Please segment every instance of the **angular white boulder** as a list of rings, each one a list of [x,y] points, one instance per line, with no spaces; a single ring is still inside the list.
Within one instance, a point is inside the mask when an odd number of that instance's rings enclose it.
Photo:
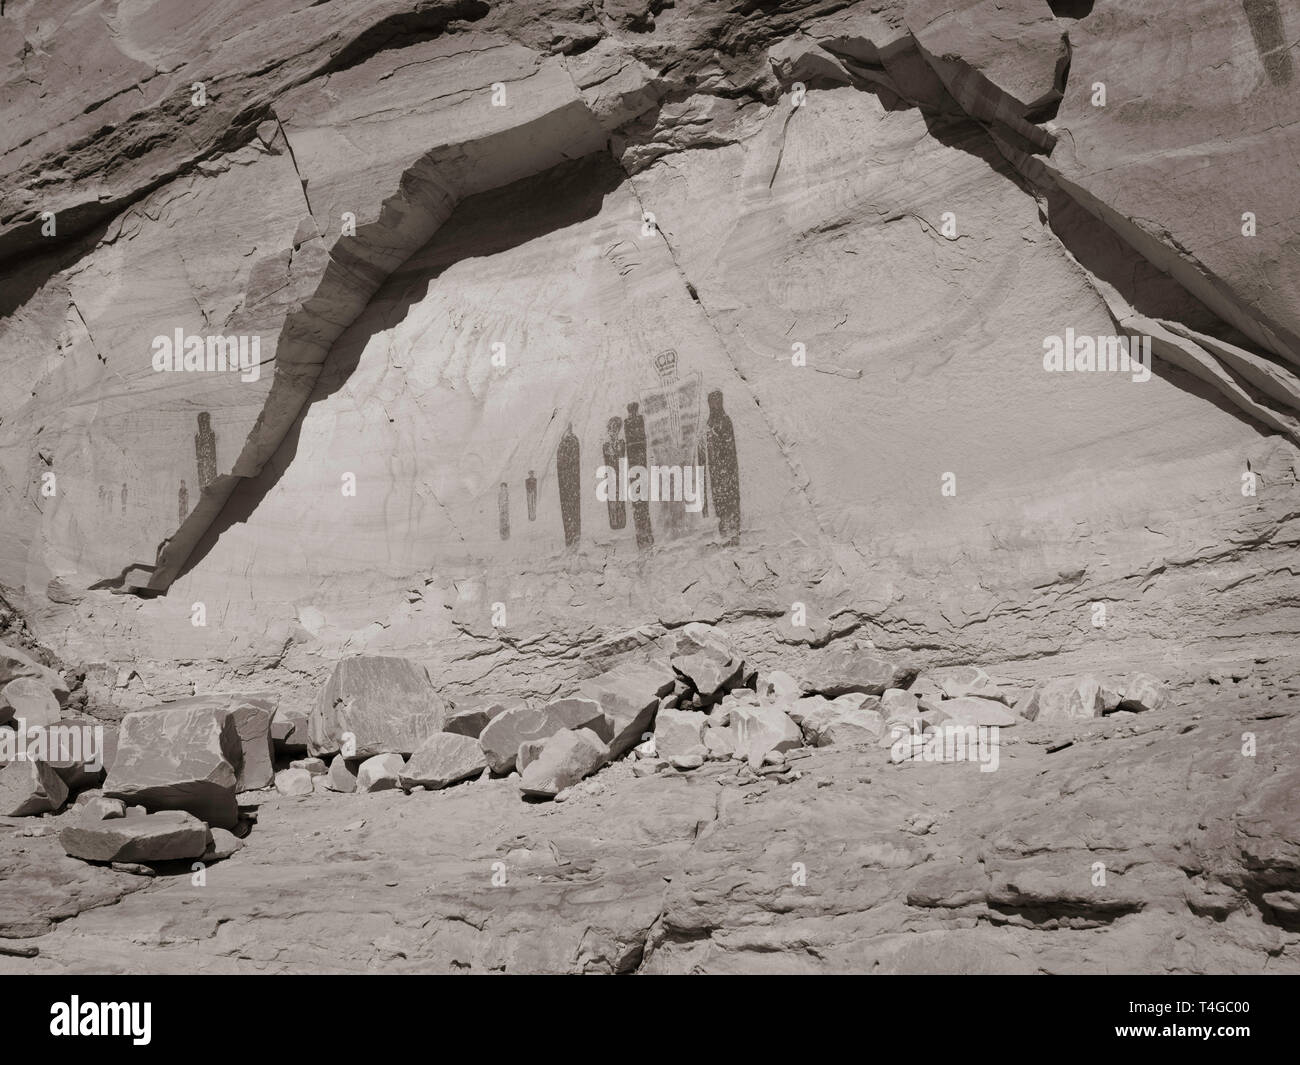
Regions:
[[[654,747],[657,757],[670,759],[688,755],[703,755],[706,750],[702,741],[708,720],[707,715],[698,711],[665,708],[658,711],[654,726]]]
[[[399,788],[405,761],[400,754],[386,753],[367,758],[359,767],[356,779],[358,792],[367,793]]]
[[[313,776],[304,769],[296,768],[290,768],[274,773],[274,782],[276,789],[280,794],[290,797],[299,797],[312,794],[314,789]]]
[[[739,760],[746,760],[752,769],[758,769],[762,764],[764,756],[771,750],[788,751],[802,746],[803,740],[799,726],[779,707],[767,706],[738,706],[731,711],[730,725],[736,740],[734,757]]]

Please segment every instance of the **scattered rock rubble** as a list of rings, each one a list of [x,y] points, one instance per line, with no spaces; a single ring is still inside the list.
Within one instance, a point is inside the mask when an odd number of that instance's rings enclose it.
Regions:
[[[693,771],[708,762],[736,762],[742,775],[773,777],[780,784],[800,778],[794,762],[808,747],[888,748],[887,762],[913,759],[954,730],[1000,730],[1024,722],[1061,722],[1163,708],[1169,700],[1168,686],[1145,672],[1110,678],[1088,675],[1050,679],[1017,697],[973,664],[925,671],[867,646],[823,650],[784,670],[758,670],[712,626],[693,622],[585,682],[565,697],[534,703],[518,698],[484,699],[458,707],[440,695],[423,665],[400,658],[361,656],[340,660],[310,712],[282,705],[269,693],[213,693],[126,714],[118,729],[72,714],[61,722],[47,710],[68,696],[63,680],[22,653],[0,645],[0,685],[10,710],[35,707],[36,726],[13,714],[0,729],[16,743],[20,726],[33,738],[56,724],[85,724],[115,734],[103,740],[103,761],[36,758],[0,768],[0,816],[55,815],[70,807],[58,836],[68,855],[90,862],[142,865],[187,859],[217,861],[235,852],[252,826],[257,792],[271,787],[282,796],[440,790],[487,775],[510,776],[525,801],[565,800],[574,786],[623,756],[632,759],[634,776]]]

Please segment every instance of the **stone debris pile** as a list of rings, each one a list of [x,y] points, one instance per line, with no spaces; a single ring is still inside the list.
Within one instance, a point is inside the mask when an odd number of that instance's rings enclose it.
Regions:
[[[554,699],[484,698],[457,705],[440,694],[424,666],[405,658],[361,655],[339,661],[311,709],[285,705],[270,692],[208,694],[126,714],[118,729],[60,709],[69,692],[61,677],[21,652],[0,646],[0,739],[38,736],[64,726],[99,730],[99,751],[50,751],[0,769],[0,816],[32,816],[61,814],[60,840],[68,854],[86,861],[141,867],[154,863],[219,860],[233,854],[256,820],[257,793],[271,789],[286,798],[387,791],[428,792],[488,777],[509,778],[525,801],[564,800],[574,786],[616,760],[628,758],[635,777],[690,772],[712,762],[738,762],[741,774],[787,782],[800,778],[795,763],[813,748],[854,746],[868,752],[884,747],[895,762],[922,757],[927,746],[959,731],[986,732],[1028,722],[1066,722],[1114,713],[1160,710],[1169,702],[1169,688],[1150,674],[1064,677],[1042,681],[1026,691],[1011,690],[974,665],[920,670],[897,656],[859,645],[813,651],[788,669],[758,669],[712,625],[691,622]]]

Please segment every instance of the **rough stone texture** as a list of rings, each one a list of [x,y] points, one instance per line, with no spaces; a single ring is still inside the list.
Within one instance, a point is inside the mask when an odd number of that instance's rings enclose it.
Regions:
[[[1117,684],[1120,696],[1116,709],[1137,711],[1162,710],[1169,703],[1170,695],[1168,686],[1155,677],[1144,673],[1135,673],[1122,678]]]
[[[480,734],[479,741],[488,765],[494,773],[503,774],[514,768],[520,745],[528,741],[542,740],[563,729],[593,728],[599,730],[604,729],[604,710],[598,702],[588,698],[566,698],[536,707],[521,706],[510,709],[495,717]]]
[[[748,665],[792,671],[853,641],[924,668],[981,661],[1016,693],[1048,678],[1148,671],[1181,692],[1213,672],[1230,711],[1290,684],[1297,620],[1295,485],[1300,317],[1293,174],[1300,115],[1292,8],[1271,1],[931,2],[541,6],[516,0],[257,5],[215,0],[194,20],[144,6],[50,3],[6,6],[0,53],[10,121],[0,133],[0,496],[0,584],[43,643],[86,674],[80,693],[109,717],[255,675],[307,706],[345,655],[406,655],[427,666],[447,695],[552,699],[637,650],[686,655],[699,618],[724,623]],[[434,964],[478,968],[762,968],[794,956],[810,968],[1158,969],[1284,967],[1294,958],[1265,907],[1287,907],[1280,865],[1246,869],[1235,848],[1273,845],[1289,828],[1265,815],[1238,841],[1234,795],[1209,795],[1215,732],[1198,701],[1180,703],[1190,740],[1171,737],[1046,805],[1040,788],[880,796],[850,774],[852,801],[898,826],[926,799],[966,833],[893,836],[822,789],[787,822],[815,840],[818,809],[858,846],[806,911],[782,878],[755,888],[711,881],[753,844],[726,820],[702,840],[662,825],[653,845],[706,854],[675,898],[625,884],[623,856],[584,816],[584,785],[548,816],[584,835],[578,853],[519,843],[551,875],[587,888],[595,848],[627,917],[594,902],[561,953],[531,933],[565,924],[531,881],[512,906],[470,925],[459,897],[441,910],[455,929],[429,931],[419,906],[385,917],[323,906],[348,932],[318,949],[300,927],[262,952],[267,915],[178,930],[156,911],[106,955],[129,968],[149,949],[232,968],[384,965]],[[567,544],[556,456],[576,439],[584,478],[603,457],[609,419],[661,399],[667,349],[677,351],[684,431],[722,394],[712,445],[734,433],[739,503],[698,513],[656,502],[645,516],[581,499],[581,531]],[[1060,869],[996,871],[996,854],[1039,809],[1080,821],[1067,867],[1099,843],[1083,810],[1122,822],[1118,779],[1184,800],[1157,830],[1098,852],[1210,882],[1206,896],[1123,914],[1091,905]],[[258,336],[260,377],[152,371],[150,338],[177,329]],[[1152,336],[1153,377],[1042,372],[1042,343],[1063,333]],[[1051,774],[1098,748],[1079,733],[1110,721],[1068,716],[1017,727],[1008,747]],[[636,780],[637,798],[667,815],[693,808],[714,767]],[[59,872],[32,881],[111,903],[121,892]],[[962,905],[907,908],[904,863],[920,840],[918,896]],[[1055,920],[1111,918],[1107,933],[1020,925],[1047,912]],[[940,788],[992,788],[1004,771],[970,778],[945,766]],[[1154,709],[1133,716],[1103,694],[1115,728],[1146,727]],[[647,459],[682,451],[651,423]],[[805,798],[798,780],[770,786],[779,804]],[[420,833],[441,873],[445,838]],[[194,80],[209,80],[209,106],[190,106]],[[1046,863],[1050,848],[1026,846],[1014,859]],[[294,829],[330,830],[295,808]],[[204,895],[205,913],[247,912]]]
[[[744,663],[728,653],[710,647],[694,653],[674,656],[671,660],[672,668],[688,680],[701,698],[707,699],[723,692],[739,683]]]
[[[97,796],[84,803],[78,803],[78,809],[83,820],[106,820],[126,816],[126,804],[120,800]]]
[[[731,711],[730,726],[735,735],[735,758],[747,760],[751,768],[757,768],[762,764],[764,756],[771,751],[787,751],[800,746],[803,741],[799,726],[779,707],[763,706],[759,707],[737,707]]]
[[[989,698],[967,696],[942,700],[940,709],[948,719],[962,725],[989,726],[1015,726],[1021,719],[1000,701]]]
[[[709,719],[702,712],[664,708],[657,712],[653,729],[655,751],[659,758],[670,758],[698,753],[703,746],[705,729]]]
[[[562,730],[545,739],[540,752],[523,771],[519,780],[519,788],[524,796],[538,798],[552,798],[594,772],[609,760],[611,750],[596,733],[586,728],[571,730]]]
[[[358,769],[356,779],[356,791],[364,793],[395,789],[399,787],[405,762],[401,755],[394,753],[373,756],[363,761]]]
[[[604,725],[595,730],[610,747],[610,757],[617,758],[641,740],[643,734],[649,731],[660,698],[673,691],[676,678],[671,668],[659,661],[646,662],[630,661],[580,684],[579,694],[598,702],[604,716]]]
[[[81,817],[59,831],[59,840],[68,855],[88,861],[109,862],[157,862],[203,857],[212,841],[208,826],[191,814],[177,810],[168,810],[148,815],[109,820]]]
[[[1016,707],[1016,714],[1028,720],[1091,718],[1102,715],[1104,705],[1099,678],[1089,674],[1081,677],[1057,678],[1035,686]]]
[[[356,656],[339,661],[313,708],[309,725],[309,748],[314,755],[331,754],[342,750],[347,757],[367,758],[386,753],[409,755],[429,736],[442,729],[447,707],[434,688],[424,667],[407,659],[375,656]]]
[[[353,793],[356,789],[356,775],[348,765],[347,760],[340,756],[337,756],[331,761],[326,779],[326,786],[329,790],[341,793]]]
[[[487,766],[487,759],[477,739],[468,736],[449,733],[439,733],[431,736],[415,751],[400,773],[400,784],[404,789],[419,785],[431,789],[438,789],[480,774]]]
[[[61,714],[59,703],[47,685],[40,679],[29,677],[17,677],[0,687],[0,724],[13,720],[16,728],[19,721],[23,722],[28,729],[58,724]]]
[[[277,791],[282,795],[293,797],[313,794],[314,786],[312,775],[304,769],[296,768],[290,768],[274,773],[274,784]]]
[[[879,696],[887,689],[901,687],[916,673],[900,663],[879,656],[871,651],[847,648],[827,651],[806,667],[807,684],[812,692],[831,698],[846,694],[857,693]]]
[[[65,858],[56,835],[26,839],[0,821],[0,935],[41,935],[39,959],[0,958],[0,973],[291,972],[665,972],[1094,973],[1300,973],[1300,934],[1287,926],[1285,893],[1297,891],[1296,747],[1297,716],[1271,716],[1293,701],[1280,686],[1246,695],[1203,684],[1149,715],[1081,721],[1074,746],[1052,753],[1040,742],[1006,744],[998,772],[920,762],[865,767],[861,750],[817,749],[800,762],[801,780],[735,786],[727,763],[636,778],[627,762],[601,769],[599,801],[521,804],[517,785],[502,778],[417,799],[392,792],[370,796],[364,816],[336,802],[270,801],[248,846],[200,893],[183,877],[156,879],[141,896],[134,878]],[[485,899],[484,880],[496,860],[505,863],[507,883]],[[1258,756],[1241,756],[1241,732],[1257,733]],[[1107,863],[1108,889],[1091,885],[1094,861]],[[791,885],[791,863],[806,863],[809,886]],[[1022,740],[1049,727],[1024,722]],[[919,835],[918,814],[932,823]]]
[[[60,810],[68,797],[68,788],[54,767],[43,761],[24,761],[10,763],[0,766],[0,816],[28,817]]]
[[[270,729],[273,710],[266,705],[253,702],[241,702],[229,711],[241,744],[242,752],[242,762],[237,781],[237,791],[254,790],[271,785],[274,777],[274,752]]]
[[[784,707],[790,719],[798,725],[808,745],[820,747],[873,742],[879,739],[885,727],[885,721],[879,710],[879,700],[859,693],[851,693],[829,700],[821,696],[806,697]]]
[[[933,679],[946,698],[954,699],[970,696],[1009,703],[1012,699],[988,675],[984,670],[976,666],[965,666],[947,670],[935,671]]]
[[[238,770],[242,762],[242,747],[233,718],[200,699],[194,704],[129,713],[122,723],[115,760],[103,786],[104,794],[153,811],[184,810],[215,827],[231,828],[235,823]]]
[[[477,739],[489,722],[507,710],[526,705],[524,700],[516,698],[501,700],[485,700],[464,706],[459,705],[447,715],[444,725],[444,731]]]

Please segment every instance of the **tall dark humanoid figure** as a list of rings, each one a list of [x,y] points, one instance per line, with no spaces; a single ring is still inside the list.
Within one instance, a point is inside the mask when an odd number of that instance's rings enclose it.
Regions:
[[[530,522],[536,520],[537,500],[537,481],[534,471],[530,469],[528,476],[525,482],[526,494],[527,515]]]
[[[199,484],[201,489],[211,483],[217,475],[216,452],[216,437],[211,425],[211,414],[204,410],[197,417],[199,431],[194,435]]]
[[[576,546],[579,540],[581,531],[581,491],[580,446],[569,422],[557,451],[557,478],[566,548]]]
[[[618,417],[611,417],[607,424],[607,436],[602,446],[604,464],[614,470],[617,477],[620,466],[620,460],[626,455],[626,444],[622,437],[623,420]],[[611,530],[620,530],[626,527],[626,504],[622,498],[607,500],[609,526]]]
[[[629,467],[648,467],[647,458],[647,442],[644,416],[639,413],[639,404],[634,402],[627,405],[627,416],[624,423],[624,434],[626,442],[626,451]],[[648,501],[632,501],[632,510],[638,548],[650,548],[654,542],[650,513],[650,505]]]
[[[724,545],[738,545],[741,524],[740,507],[740,488],[738,462],[732,421],[723,408],[723,396],[721,391],[716,390],[708,394],[709,413],[706,428],[707,466],[715,513],[718,518],[720,539]]]
[[[504,541],[508,540],[510,535],[509,498],[508,484],[504,481],[499,483],[498,500],[498,508],[499,530],[500,539]]]

